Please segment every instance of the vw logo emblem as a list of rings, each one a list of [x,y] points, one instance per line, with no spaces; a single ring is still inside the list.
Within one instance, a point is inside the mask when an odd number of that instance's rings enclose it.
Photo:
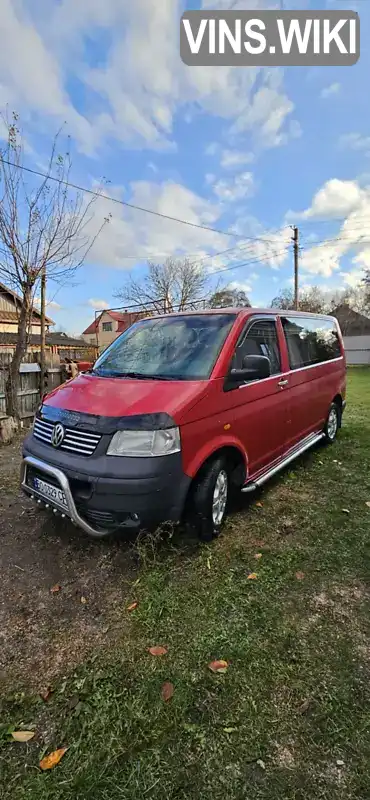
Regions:
[[[52,445],[56,448],[60,447],[64,439],[65,434],[65,430],[62,424],[58,423],[59,424],[56,424],[53,430],[51,440]]]

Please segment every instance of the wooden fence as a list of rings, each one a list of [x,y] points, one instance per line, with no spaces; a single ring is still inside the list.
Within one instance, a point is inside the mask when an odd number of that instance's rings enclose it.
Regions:
[[[18,395],[20,402],[20,414],[22,419],[32,417],[40,401],[40,369],[39,364],[27,357],[33,354],[27,354],[20,368],[20,386],[18,391]],[[0,418],[6,417],[6,400],[5,389],[8,372],[8,365],[11,359],[11,354],[8,359],[6,354],[2,354],[0,362]],[[48,381],[47,389],[48,393],[61,384],[62,379],[60,366],[47,368]]]

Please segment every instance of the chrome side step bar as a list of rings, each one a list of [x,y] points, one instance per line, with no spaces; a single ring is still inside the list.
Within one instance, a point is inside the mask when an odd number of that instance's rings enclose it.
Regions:
[[[246,484],[242,489],[242,493],[247,493],[255,491],[276,474],[301,455],[320,441],[325,437],[325,433],[320,433],[311,435],[306,439],[297,447],[287,455],[277,464],[257,478],[256,480]]]

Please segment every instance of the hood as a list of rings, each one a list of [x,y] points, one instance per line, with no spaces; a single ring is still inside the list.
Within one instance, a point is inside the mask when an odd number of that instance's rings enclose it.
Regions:
[[[57,388],[44,400],[44,405],[60,409],[107,417],[117,417],[158,413],[165,412],[179,424],[184,414],[192,408],[207,393],[208,381],[160,381],[139,379],[105,378],[89,375],[79,375],[77,378]]]

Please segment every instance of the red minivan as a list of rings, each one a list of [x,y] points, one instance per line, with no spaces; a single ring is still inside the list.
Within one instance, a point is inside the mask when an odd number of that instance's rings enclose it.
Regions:
[[[345,406],[346,370],[343,343],[338,323],[333,317],[288,311],[262,310],[248,308],[172,314],[142,319],[131,326],[104,351],[90,371],[61,386],[46,397],[36,413],[32,430],[24,443],[21,488],[35,500],[72,521],[92,537],[106,537],[110,532],[146,527],[166,521],[178,522],[186,516],[205,539],[216,536],[223,523],[231,495],[237,491],[251,492],[321,439],[332,443],[340,427]]]

